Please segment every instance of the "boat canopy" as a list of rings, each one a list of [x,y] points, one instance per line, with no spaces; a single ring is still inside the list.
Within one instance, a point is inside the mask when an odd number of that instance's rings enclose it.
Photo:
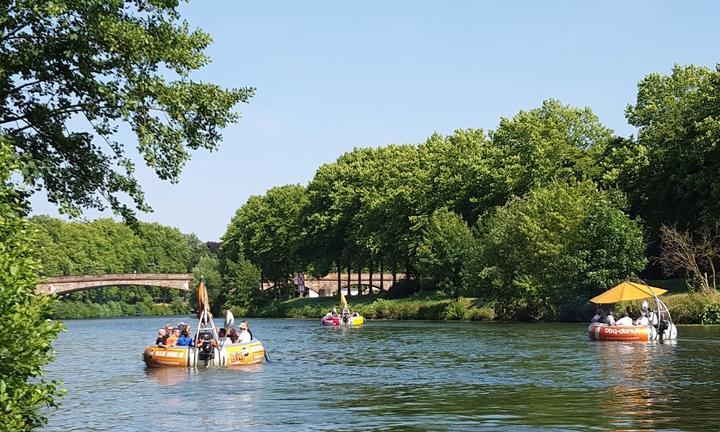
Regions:
[[[591,299],[590,302],[597,304],[606,304],[615,303],[623,301],[628,301],[644,299],[658,296],[666,293],[667,290],[640,283],[625,281],[597,296]]]

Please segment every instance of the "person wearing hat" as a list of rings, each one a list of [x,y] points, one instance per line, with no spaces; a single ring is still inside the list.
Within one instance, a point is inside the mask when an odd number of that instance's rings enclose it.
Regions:
[[[247,322],[243,321],[239,326],[240,331],[239,335],[239,339],[238,342],[241,343],[246,343],[251,341],[252,337],[248,329],[248,325]]]

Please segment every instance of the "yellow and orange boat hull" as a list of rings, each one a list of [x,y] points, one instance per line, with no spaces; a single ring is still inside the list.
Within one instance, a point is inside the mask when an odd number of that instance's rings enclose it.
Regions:
[[[214,349],[212,359],[205,360],[201,359],[200,350],[194,347],[172,347],[146,346],[143,355],[143,360],[148,367],[208,367],[239,366],[257,364],[265,361],[265,350],[263,345],[260,341],[257,340],[242,344],[230,344]]]

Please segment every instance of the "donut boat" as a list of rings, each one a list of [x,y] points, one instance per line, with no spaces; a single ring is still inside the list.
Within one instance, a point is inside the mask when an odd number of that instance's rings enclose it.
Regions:
[[[648,325],[610,325],[600,322],[593,322],[588,327],[588,335],[591,340],[604,341],[643,341],[641,342],[672,340],[677,339],[677,329],[673,322],[669,310],[666,305],[658,296],[665,294],[667,290],[650,286],[642,281],[637,282],[627,280],[592,298],[590,302],[600,305],[611,305],[621,302],[627,302],[646,299],[654,300],[655,308],[653,312],[649,310],[647,302],[643,303],[643,314],[647,319]]]
[[[321,319],[321,326],[339,326],[343,325],[350,326],[358,326],[363,325],[365,321],[364,317],[359,315],[350,317],[347,323],[342,323],[342,317],[338,316],[326,316]]]
[[[193,339],[193,346],[146,346],[142,356],[146,366],[151,368],[162,367],[209,367],[240,366],[257,364],[267,360],[266,351],[261,341],[255,339],[241,343],[231,343],[230,339],[226,337],[221,338],[212,318],[208,297],[203,277],[198,286],[198,315],[199,319],[198,328]],[[232,312],[226,311],[225,328],[229,329],[233,327],[234,319]],[[243,330],[243,324],[239,327]]]
[[[213,347],[206,349],[202,347],[191,347],[181,346],[171,347],[147,346],[143,353],[143,360],[148,367],[202,367],[241,366],[262,363],[265,359],[265,348],[258,339],[247,343],[239,344],[227,344],[221,348]]]
[[[671,324],[660,334],[654,326],[636,325],[615,325],[611,326],[603,323],[591,323],[588,328],[588,335],[591,340],[604,341],[638,341],[645,342],[657,340],[669,340],[677,338],[677,330],[674,324]]]

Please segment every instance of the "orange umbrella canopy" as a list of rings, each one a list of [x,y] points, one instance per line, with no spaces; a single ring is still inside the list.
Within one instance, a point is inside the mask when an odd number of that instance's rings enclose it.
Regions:
[[[638,283],[626,281],[616,286],[593,298],[589,301],[598,304],[603,304],[616,303],[622,301],[630,301],[643,299],[661,295],[667,292],[667,290]]]

